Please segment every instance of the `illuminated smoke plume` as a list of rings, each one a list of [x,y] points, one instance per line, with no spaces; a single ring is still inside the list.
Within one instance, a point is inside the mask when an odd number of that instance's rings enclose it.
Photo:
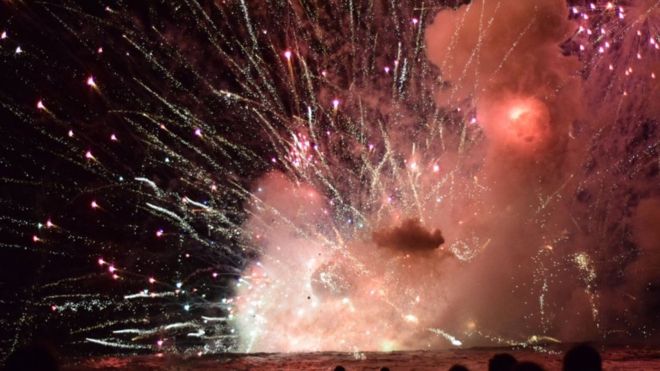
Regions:
[[[586,73],[587,67],[599,68],[570,50],[579,47],[584,26],[570,18],[569,7],[561,0],[527,1],[476,1],[458,8],[439,10],[424,31],[427,58],[436,66],[439,76],[434,105],[464,115],[465,124],[456,132],[425,137],[427,152],[414,153],[415,142],[408,133],[415,123],[411,122],[374,143],[403,152],[413,144],[412,156],[405,162],[405,171],[377,184],[415,202],[394,207],[385,190],[383,212],[365,209],[359,228],[348,233],[332,228],[320,211],[333,216],[332,200],[299,209],[306,202],[299,196],[271,209],[286,215],[298,210],[285,224],[266,224],[258,229],[263,253],[259,263],[246,271],[250,283],[242,283],[237,293],[237,314],[244,350],[376,350],[441,347],[463,344],[515,344],[592,339],[609,334],[602,326],[617,310],[600,310],[608,295],[600,286],[608,266],[595,258],[598,244],[593,231],[588,231],[589,217],[579,218],[581,206],[573,200],[579,189],[590,181],[582,175],[589,148],[585,143],[594,140],[599,129],[588,102],[603,92]],[[323,189],[316,185],[290,184],[280,191],[293,197],[306,189]],[[451,181],[437,183],[438,168],[450,173]],[[369,188],[350,191],[354,195],[378,193]],[[257,211],[250,224],[270,218]],[[422,225],[441,225],[443,232],[426,230]],[[456,144],[455,148],[441,150],[449,140]],[[411,178],[419,186],[407,187]],[[438,248],[446,239],[447,247]]]
[[[419,348],[448,343],[447,339],[428,331],[435,322],[436,311],[444,306],[442,297],[447,289],[442,283],[447,272],[456,270],[457,261],[447,258],[452,255],[437,247],[444,241],[439,230],[428,231],[417,220],[408,219],[396,226],[374,232],[373,242],[368,234],[357,234],[343,245],[333,242],[328,203],[309,185],[292,183],[283,175],[274,173],[267,176],[258,185],[253,216],[248,227],[262,252],[259,260],[244,273],[235,298],[236,322],[242,335],[242,349],[248,351],[283,351],[337,349],[350,351]]]
[[[544,154],[549,148],[558,146],[566,137],[566,130],[579,111],[581,94],[578,71],[580,64],[576,56],[565,56],[561,53],[560,44],[569,38],[577,26],[568,20],[568,10],[565,2],[557,0],[531,1],[474,1],[457,9],[439,12],[426,31],[427,55],[440,71],[440,75],[446,86],[438,97],[438,104],[461,104],[466,101],[474,104],[476,117],[491,143],[491,149],[507,156],[522,151]]]

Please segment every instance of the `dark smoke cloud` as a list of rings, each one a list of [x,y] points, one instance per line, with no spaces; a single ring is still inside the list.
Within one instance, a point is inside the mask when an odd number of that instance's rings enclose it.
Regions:
[[[373,241],[379,246],[388,248],[417,251],[423,251],[436,249],[445,242],[444,237],[439,229],[430,230],[421,225],[419,219],[405,219],[400,226],[382,229],[373,232],[372,237]]]

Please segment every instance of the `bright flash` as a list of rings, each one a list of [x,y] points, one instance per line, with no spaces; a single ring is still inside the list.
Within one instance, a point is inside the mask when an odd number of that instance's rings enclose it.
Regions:
[[[417,317],[411,314],[408,314],[404,316],[404,318],[407,322],[414,323],[418,323],[419,321]]]
[[[97,86],[93,76],[89,76],[87,80],[86,79],[86,84],[91,87],[94,88],[98,87]]]
[[[527,111],[525,108],[521,107],[516,107],[511,110],[510,115],[509,115],[512,120],[518,120],[521,116],[527,112]]]

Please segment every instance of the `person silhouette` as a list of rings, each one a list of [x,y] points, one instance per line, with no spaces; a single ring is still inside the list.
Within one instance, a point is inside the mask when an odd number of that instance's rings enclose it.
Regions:
[[[58,363],[55,357],[47,347],[38,345],[29,345],[18,349],[8,356],[7,360],[6,358],[4,370],[7,371],[24,371],[28,370],[49,371],[58,371],[59,369]]]
[[[602,371],[602,360],[598,350],[587,344],[579,344],[570,349],[565,355],[563,361],[563,371]]]
[[[488,371],[510,371],[514,368],[517,363],[516,358],[510,354],[506,353],[500,353],[495,355],[488,361]]]
[[[449,371],[469,371],[469,370],[466,366],[459,364],[455,364],[449,368]]]
[[[334,369],[334,371],[346,371],[346,370],[343,366],[339,365],[337,365]]]

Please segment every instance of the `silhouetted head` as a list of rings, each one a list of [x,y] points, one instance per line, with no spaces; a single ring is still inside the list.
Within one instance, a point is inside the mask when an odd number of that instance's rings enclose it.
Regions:
[[[563,361],[563,371],[602,371],[602,360],[598,351],[589,345],[585,344],[580,344],[569,350],[565,355]]]
[[[389,371],[391,370],[387,367],[383,367],[379,370],[382,371]]]
[[[544,368],[538,364],[533,362],[525,361],[526,362],[521,362],[516,364],[516,366],[514,366],[513,371],[544,371]]]
[[[464,366],[459,364],[455,364],[449,368],[449,371],[469,371],[469,369],[468,368]]]
[[[346,370],[343,366],[339,365],[337,365],[334,369],[334,371],[346,371]]]
[[[511,371],[517,363],[515,357],[510,354],[506,353],[500,353],[495,355],[489,360],[488,367],[488,371]]]
[[[4,371],[23,371],[28,370],[51,371],[57,371],[59,368],[56,360],[52,353],[44,346],[31,345],[19,349],[14,352],[6,359]]]

